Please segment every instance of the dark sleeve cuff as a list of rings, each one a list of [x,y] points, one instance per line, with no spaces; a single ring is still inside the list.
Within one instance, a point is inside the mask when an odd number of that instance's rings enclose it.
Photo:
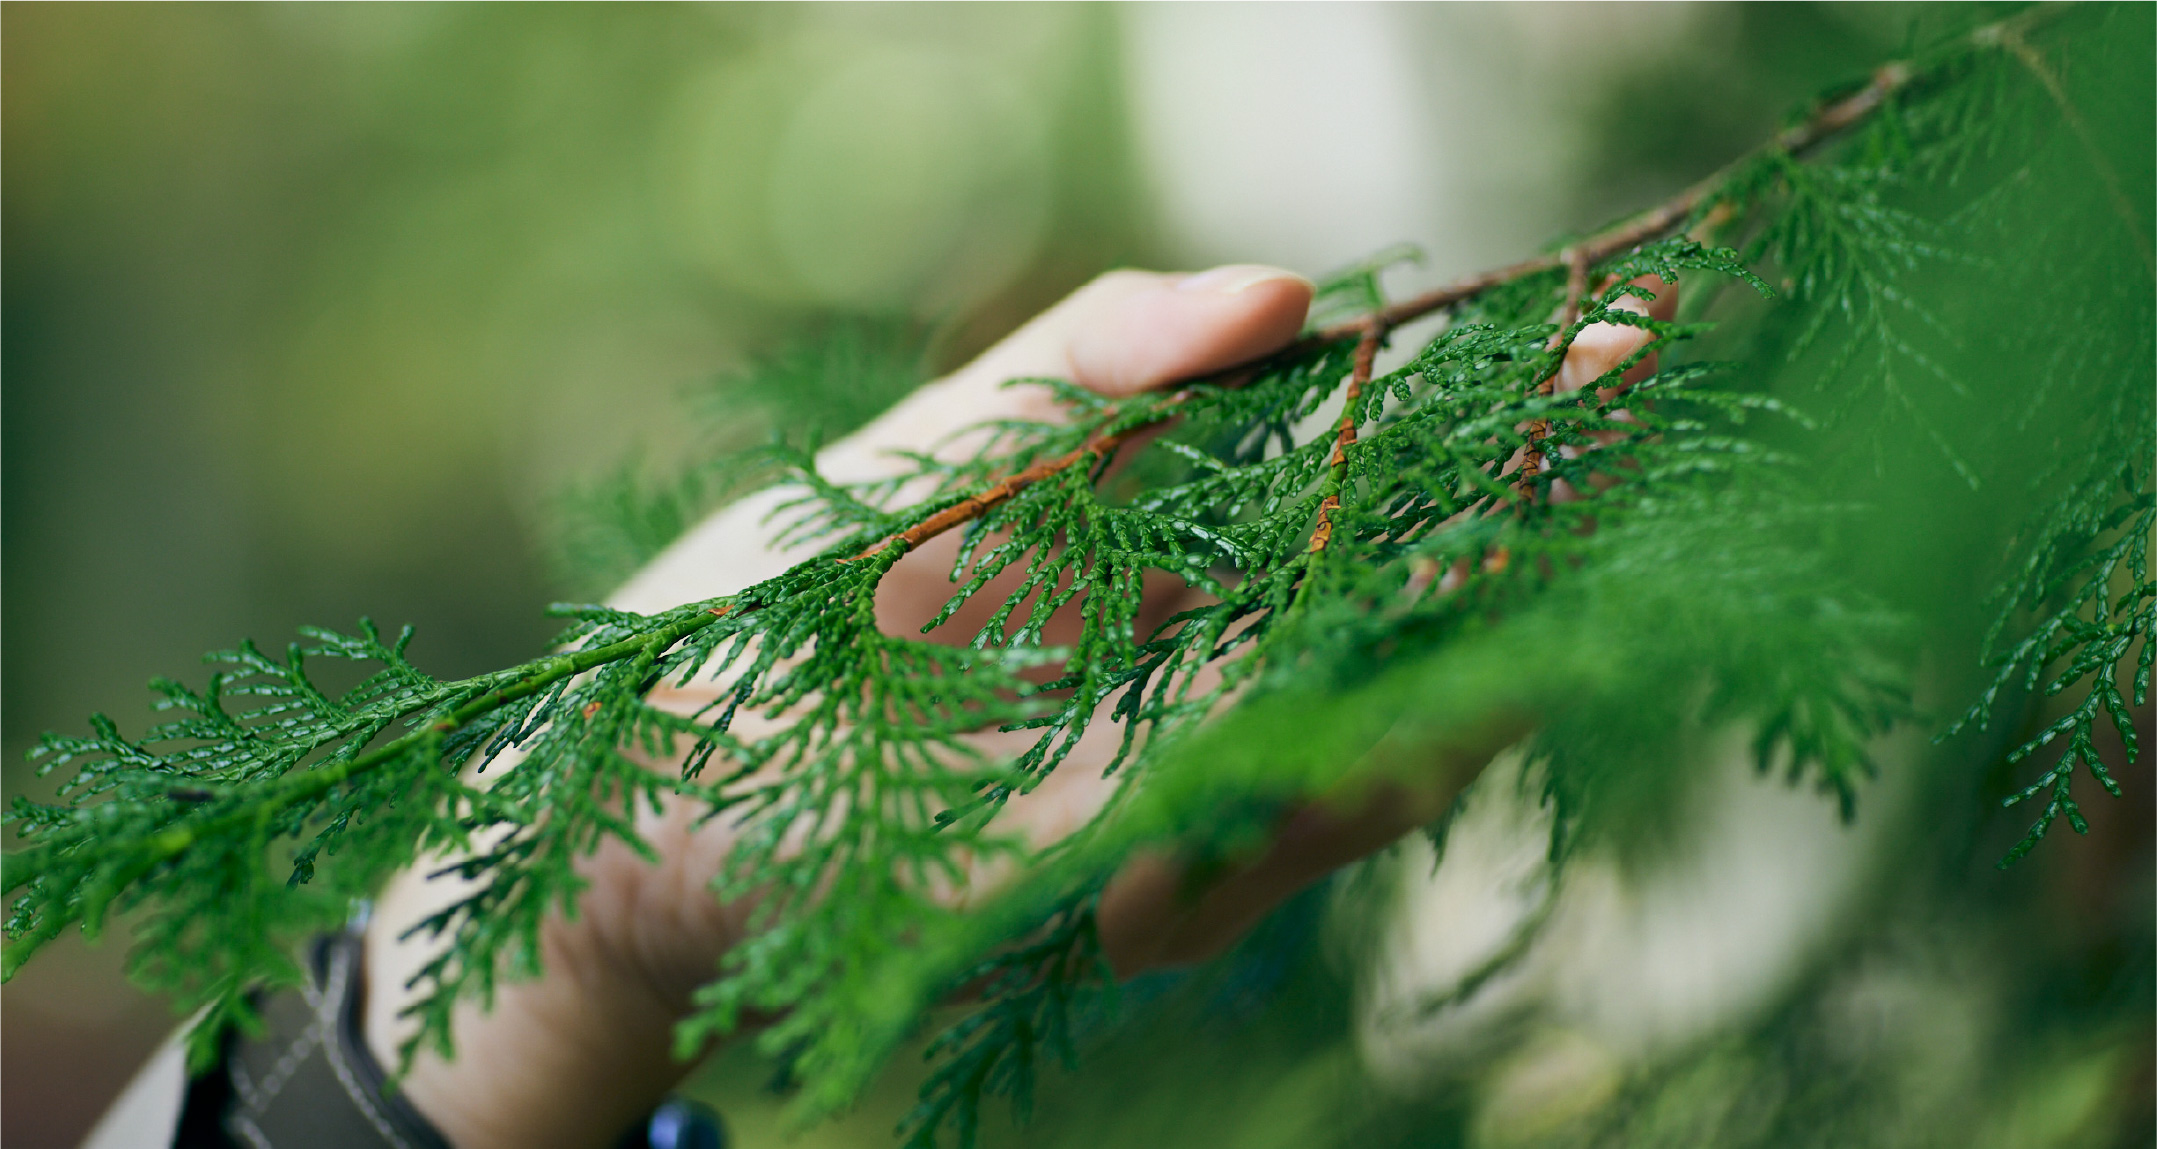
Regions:
[[[363,1025],[362,934],[350,931],[317,939],[311,947],[307,986],[268,995],[260,1004],[266,1028],[259,1038],[228,1037],[221,1064],[190,1083],[172,1149],[452,1149],[447,1140],[398,1093],[384,1088],[387,1076],[365,1043]],[[672,1097],[623,1137],[615,1149],[724,1149],[727,1139],[717,1113],[693,1101]]]
[[[260,1005],[266,1028],[260,1038],[229,1038],[222,1065],[191,1084],[174,1149],[450,1149],[447,1140],[399,1094],[384,1090],[386,1076],[365,1043],[361,1026],[360,937],[356,932],[318,938],[311,948],[308,985],[269,995]]]

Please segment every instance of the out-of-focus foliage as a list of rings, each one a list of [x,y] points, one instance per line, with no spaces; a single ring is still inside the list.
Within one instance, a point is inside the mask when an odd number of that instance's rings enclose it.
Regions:
[[[1142,256],[1105,13],[1079,9],[437,6],[392,4],[141,9],[10,7],[6,59],[8,735],[16,754],[65,715],[131,704],[132,685],[236,633],[284,633],[298,620],[373,612],[418,624],[420,649],[463,669],[495,664],[548,637],[519,604],[547,597],[530,541],[565,481],[606,468],[634,444],[657,471],[710,448],[681,417],[681,397],[834,313],[881,327],[937,326],[936,363],[947,363],[1105,266]],[[871,292],[801,282],[792,268],[828,269],[847,228],[877,239],[844,245]],[[744,252],[713,234],[794,237]],[[744,442],[765,433],[752,410],[733,419]]]

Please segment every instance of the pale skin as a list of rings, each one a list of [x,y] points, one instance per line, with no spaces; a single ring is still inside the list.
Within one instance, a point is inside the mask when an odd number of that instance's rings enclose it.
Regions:
[[[687,802],[640,818],[640,829],[662,860],[655,866],[615,843],[590,858],[578,920],[551,919],[543,933],[544,975],[503,989],[491,1011],[460,1007],[454,1061],[423,1053],[403,1082],[406,1096],[459,1149],[583,1149],[610,1145],[689,1071],[670,1051],[673,1026],[746,928],[747,907],[719,902],[707,889],[733,839],[724,819],[696,826]],[[1095,280],[953,374],[927,386],[818,458],[824,472],[841,480],[892,474],[894,449],[969,451],[952,433],[987,419],[1061,417],[1043,390],[999,386],[1015,376],[1058,376],[1112,398],[1133,395],[1247,361],[1286,345],[1298,335],[1312,294],[1309,281],[1273,267],[1233,265],[1191,275],[1122,271]],[[1524,731],[1518,717],[1496,716],[1440,745],[1420,745],[1407,782],[1304,807],[1285,818],[1267,847],[1194,892],[1172,855],[1150,855],[1129,863],[1103,895],[1099,918],[1104,945],[1119,974],[1204,959],[1224,947],[1288,895],[1438,815],[1494,754]],[[613,605],[646,612],[727,594],[784,570],[808,553],[773,546],[768,499],[755,497],[713,515],[613,595]],[[430,952],[427,941],[399,936],[447,898],[450,883],[426,877],[443,863],[438,858],[398,875],[381,894],[366,940],[366,1038],[379,1061],[392,1066],[409,1023],[397,1015],[412,999],[405,984]],[[1071,833],[1099,810],[1111,791],[1099,772],[1114,735],[1105,721],[1045,785],[1011,804],[1002,818],[1040,844]],[[878,591],[878,618],[894,634],[914,634],[950,596],[955,533],[935,540],[895,565]],[[1576,390],[1616,366],[1648,338],[1635,328],[1598,324],[1578,337],[1556,382],[1560,391]],[[719,686],[698,682],[654,697],[665,705],[694,710]],[[962,643],[979,627],[985,604],[938,629],[931,638]],[[1149,588],[1149,608],[1165,619],[1185,591],[1171,580]],[[989,897],[1004,874],[981,870],[959,901]],[[1654,312],[1667,318],[1676,293],[1655,282]],[[978,735],[984,750],[1017,749],[1010,736]],[[974,602],[995,603],[1004,596],[994,583]]]

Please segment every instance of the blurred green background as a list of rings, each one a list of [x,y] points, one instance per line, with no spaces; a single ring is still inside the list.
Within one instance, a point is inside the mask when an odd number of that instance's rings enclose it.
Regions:
[[[192,675],[200,653],[246,636],[279,645],[303,622],[416,624],[423,664],[455,676],[531,656],[555,630],[538,608],[563,594],[542,554],[555,494],[634,450],[662,462],[690,447],[680,395],[816,314],[871,313],[936,324],[958,355],[1110,264],[1144,257],[1107,12],[1072,8],[798,10],[757,6],[305,5],[8,5],[5,9],[5,784],[36,793],[21,756],[40,730],[77,727],[93,709],[139,724],[150,675]],[[118,944],[89,953],[74,943],[7,989],[6,1142],[70,1145],[171,1018],[117,982]]]
[[[4,728],[7,790],[45,793],[21,761],[37,734],[104,711],[137,729],[152,674],[189,675],[199,654],[246,636],[276,644],[300,624],[415,623],[420,665],[458,676],[531,655],[553,631],[540,605],[574,592],[545,555],[561,490],[633,457],[660,471],[711,443],[681,402],[751,356],[842,317],[927,331],[933,368],[949,367],[1104,268],[1264,258],[1313,274],[1404,239],[1430,255],[1402,284],[1473,269],[1656,199],[1760,139],[1794,102],[1895,52],[1915,15],[1907,6],[1717,5],[1325,6],[0,4],[4,231]],[[1046,1103],[1058,1143],[1306,1144],[1360,1088],[1342,977],[1259,946],[1217,974],[1160,990],[1166,1005],[1134,1036],[1210,1080],[1241,1125],[1181,1127],[1172,1097],[1122,1111],[1108,1101],[1136,1083],[1081,1078]],[[57,945],[6,989],[3,1139],[18,1149],[73,1144],[173,1019],[118,979],[120,946]],[[908,1090],[903,1069],[856,1120],[815,1135],[832,1144],[880,1145]],[[744,1131],[764,1137],[772,1114],[737,1057],[707,1076]],[[1285,997],[1269,1010],[1195,985],[1242,984],[1255,960]],[[1426,1110],[1372,1101],[1367,1111],[1410,1131]],[[2070,841],[2030,870],[2088,865]],[[1266,1103],[1238,1100],[1239,1073]]]

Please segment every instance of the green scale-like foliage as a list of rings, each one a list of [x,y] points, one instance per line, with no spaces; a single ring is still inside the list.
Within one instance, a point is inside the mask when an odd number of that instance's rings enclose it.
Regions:
[[[1172,846],[1202,860],[1247,850],[1293,804],[1350,790],[1496,712],[1538,715],[1531,752],[1569,833],[1616,833],[1682,775],[1684,731],[1737,722],[1754,732],[1759,761],[1857,811],[1874,737],[1907,715],[1916,656],[1942,628],[1943,555],[1982,556],[2000,608],[1980,652],[1998,671],[1959,726],[1978,727],[2032,689],[2081,695],[2010,760],[2064,735],[2067,754],[2019,795],[2048,802],[2017,857],[2061,814],[2084,827],[2066,787],[2078,761],[2117,792],[2091,739],[2108,720],[2136,753],[2129,706],[2146,703],[2153,615],[2148,221],[2095,178],[2067,205],[2049,171],[2108,163],[2043,53],[2102,39],[2119,11],[2038,12],[1958,37],[1822,104],[1877,95],[1851,122],[1772,143],[1691,194],[1664,224],[1590,255],[1582,298],[1563,258],[1537,260],[1446,300],[1438,332],[1348,395],[1362,317],[1386,314],[1377,259],[1322,286],[1311,335],[1258,365],[1115,404],[1054,379],[1066,422],[1001,424],[964,460],[919,453],[893,478],[849,487],[819,476],[810,452],[774,447],[728,476],[777,470],[796,493],[780,510],[786,540],[821,544],[819,556],[739,593],[649,616],[578,606],[553,655],[457,683],[432,679],[376,633],[311,632],[280,661],[242,646],[199,693],[161,680],[159,706],[181,716],[132,740],[100,716],[88,737],[48,737],[42,766],[75,771],[58,804],[14,803],[23,849],[6,857],[8,971],[66,926],[135,915],[138,977],[183,1003],[214,1006],[203,1036],[244,1015],[250,987],[293,980],[292,939],[333,925],[391,872],[430,855],[456,855],[461,897],[419,927],[447,942],[419,976],[421,1041],[450,1052],[450,1007],[537,970],[541,921],[576,907],[579,860],[611,838],[644,852],[635,812],[679,795],[735,827],[716,897],[757,896],[752,935],[729,955],[679,1033],[687,1052],[759,1015],[810,1113],[842,1106],[934,1006],[970,986],[974,1009],[929,1047],[938,1065],[903,1133],[927,1146],[946,1128],[971,1141],[985,1096],[1027,1097],[1040,1058],[1072,1059],[1074,1012],[1110,985],[1092,919],[1103,884],[1136,849]],[[879,630],[874,591],[926,519],[969,506],[941,625],[1003,575],[1018,580],[966,645],[947,645]],[[998,824],[1004,801],[1042,784],[1100,721],[1120,726],[1116,796],[1078,834],[1037,849]],[[1994,500],[2026,526],[1919,546],[1908,502],[1941,489]],[[1546,388],[1576,336],[1599,322],[1643,329],[1648,344],[1596,385],[1558,395]],[[1974,294],[1963,284],[2034,258],[2103,290]],[[1686,286],[1686,314],[1668,322],[1619,306],[1647,275]],[[946,891],[992,858],[1015,860],[1017,877],[958,911]],[[1141,589],[1164,578],[1197,593],[1165,623],[1149,623]],[[966,736],[991,729],[1035,733],[1009,760],[986,757]],[[2087,324],[2141,323],[2134,338],[2047,339],[2075,315]],[[653,701],[655,687],[697,684],[716,699],[692,714]],[[310,675],[328,663],[367,677],[333,699]],[[686,519],[673,503],[620,544],[648,554],[650,524]],[[1999,446],[2019,436],[2075,444],[2031,457]],[[1043,645],[1058,612],[1078,618],[1075,639]],[[1620,375],[1654,355],[1654,373],[1619,394]]]

